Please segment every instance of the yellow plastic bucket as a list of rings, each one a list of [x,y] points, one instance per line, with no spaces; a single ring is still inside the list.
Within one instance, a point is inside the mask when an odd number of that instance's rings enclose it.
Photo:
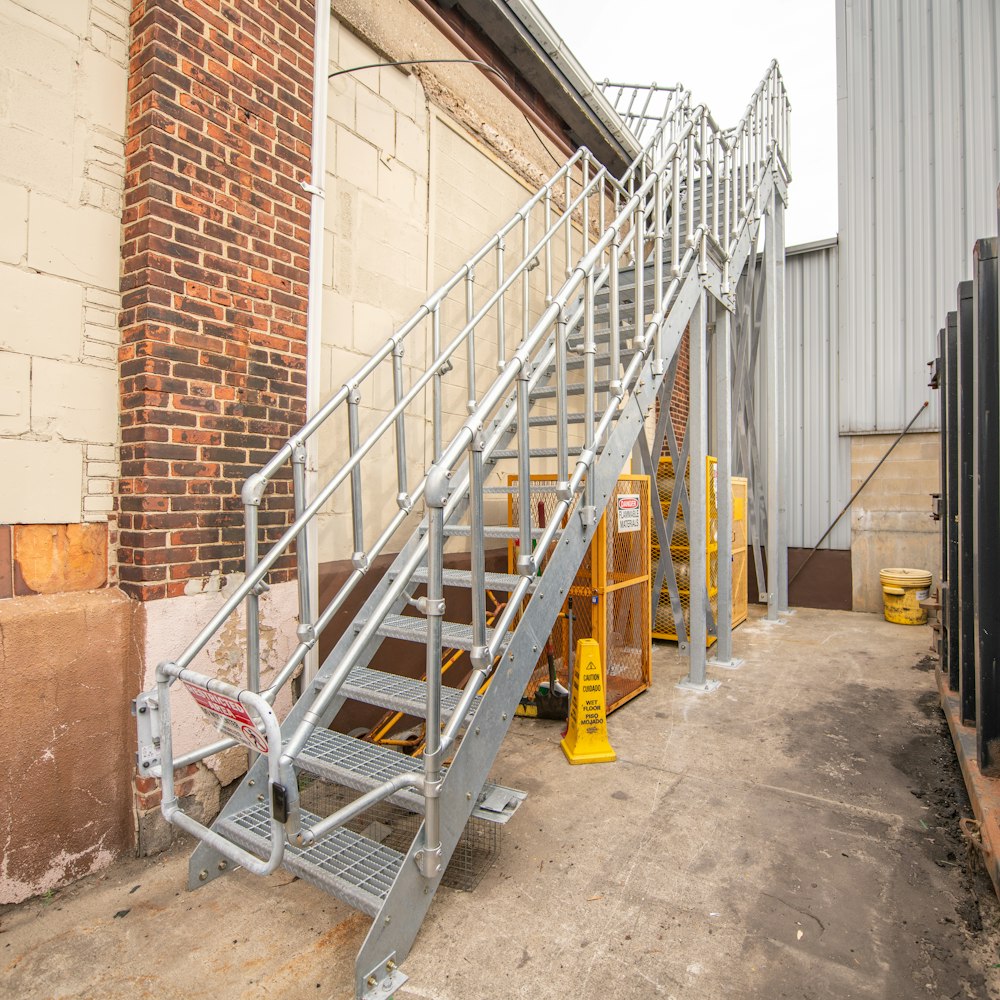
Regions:
[[[887,621],[907,625],[918,625],[925,624],[927,620],[927,611],[919,604],[929,596],[932,574],[924,570],[907,568],[887,568],[880,571],[880,578],[883,594],[884,616]]]

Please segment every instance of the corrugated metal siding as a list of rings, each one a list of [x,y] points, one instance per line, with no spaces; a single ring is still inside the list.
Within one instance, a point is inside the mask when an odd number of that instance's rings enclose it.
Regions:
[[[850,438],[839,434],[838,365],[838,245],[833,241],[787,250],[785,272],[786,374],[787,431],[789,436],[789,546],[811,548],[850,498]],[[766,397],[766,360],[762,354],[756,372],[755,418],[763,472],[766,477],[767,451],[764,401]],[[847,550],[851,543],[850,516],[844,517],[821,547]]]
[[[789,388],[787,428],[790,436],[791,502],[789,522],[789,546],[812,547],[850,497],[850,440],[839,434],[838,373],[838,248],[835,244],[787,255],[785,268],[786,308],[786,384]],[[850,548],[850,518],[845,516],[822,547],[841,549]]]
[[[996,0],[837,0],[840,233],[840,430],[850,434],[900,430],[928,395],[926,362],[934,355],[936,334],[954,303],[956,282],[971,275],[972,246],[977,237],[996,228],[996,189],[1000,179],[1000,106],[998,102],[998,13]],[[916,428],[938,427],[935,399],[931,411]]]

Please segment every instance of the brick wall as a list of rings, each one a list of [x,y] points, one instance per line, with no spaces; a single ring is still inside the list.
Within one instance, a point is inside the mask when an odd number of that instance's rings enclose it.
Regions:
[[[313,4],[307,0],[213,0],[133,0],[127,124],[120,365],[121,477],[118,498],[120,580],[126,592],[145,600],[189,593],[210,572],[231,573],[242,569],[240,485],[304,422],[309,203],[300,183],[309,177]],[[278,537],[291,518],[290,480],[277,480],[260,512],[265,540]],[[290,556],[272,573],[272,582],[287,579],[292,573]]]
[[[689,329],[685,329],[680,345],[674,384],[669,404],[671,421],[678,449],[682,448],[686,430],[689,411]],[[668,443],[665,436],[660,456],[666,457],[670,455]],[[659,420],[660,406],[658,398],[656,406],[656,415]]]
[[[670,415],[678,447],[682,446],[686,430],[689,410],[689,329],[685,329],[680,346],[674,385],[670,401]],[[669,454],[665,443],[664,448],[664,454]]]

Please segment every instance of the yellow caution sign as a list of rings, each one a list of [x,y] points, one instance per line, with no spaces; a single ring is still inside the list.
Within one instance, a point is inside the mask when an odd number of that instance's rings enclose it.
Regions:
[[[567,733],[561,742],[563,752],[571,764],[614,762],[617,756],[608,741],[606,721],[606,703],[599,643],[593,639],[582,639],[577,642],[575,666],[571,692]]]

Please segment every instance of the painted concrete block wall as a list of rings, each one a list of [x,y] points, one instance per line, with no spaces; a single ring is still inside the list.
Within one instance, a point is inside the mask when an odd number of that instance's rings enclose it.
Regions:
[[[413,74],[391,67],[340,76],[331,81],[328,140],[321,400],[333,395],[418,307],[427,295],[428,105],[419,81]],[[363,464],[363,483],[368,545],[396,509],[396,466],[389,435]],[[348,490],[339,491],[320,518],[320,562],[349,558],[353,550]],[[391,359],[362,388],[359,424],[363,439],[394,405]],[[382,62],[382,56],[336,18],[331,18],[331,70]],[[328,478],[347,458],[346,415],[329,423],[320,434],[321,480]],[[422,413],[417,407],[407,416],[408,476],[415,483],[423,473],[425,427]],[[407,339],[404,351],[404,382],[408,387],[424,369],[429,331],[421,326]]]
[[[121,211],[123,191],[128,9],[126,0],[11,0],[0,7],[0,248],[0,458],[8,472],[0,483],[0,523],[74,523],[106,520],[112,509],[118,403],[117,370]]]
[[[939,491],[940,438],[934,433],[916,433],[905,437],[852,506],[851,517],[851,554],[855,611],[882,612],[879,570],[889,567],[906,567],[929,570],[933,575],[935,585],[940,581],[939,522],[932,520],[930,494]],[[851,439],[851,491],[856,490],[894,440],[896,434],[856,436]]]
[[[484,133],[499,96],[488,80],[485,89],[478,70],[467,67],[454,92],[439,89],[439,82],[400,68],[382,68],[338,76],[331,81],[326,216],[324,321],[321,399],[328,399],[410,317],[432,291],[440,286],[523,204],[554,164],[539,157],[529,180],[523,160],[492,148],[455,116],[457,103],[466,98],[483,100],[487,109],[479,120]],[[366,546],[398,510],[395,455],[390,434],[365,460],[362,471]],[[330,502],[319,523],[319,562],[349,558],[353,550],[349,491],[342,488]],[[430,463],[431,394],[427,391],[406,414],[408,483],[417,483]],[[383,61],[384,56],[335,16],[331,34],[331,71]],[[393,406],[392,367],[388,360],[362,388],[359,420],[362,440]],[[444,381],[445,442],[467,416],[466,352],[460,348]],[[347,459],[346,416],[334,420],[320,433],[320,477],[324,481]],[[497,375],[496,313],[489,314],[476,344],[476,387],[480,395]],[[406,338],[403,383],[407,389],[426,368],[432,344],[431,321],[425,320]],[[464,326],[467,314],[463,281],[448,296],[441,308],[441,344],[447,344]],[[521,337],[520,290],[513,287],[507,297],[507,352],[513,351]],[[476,272],[474,297],[478,307],[497,289],[495,261],[491,255]],[[379,34],[371,19],[414,18],[414,11],[395,4],[392,12],[372,11],[361,18],[351,9],[352,25]],[[535,321],[545,306],[544,278],[540,267],[530,275],[530,318]],[[521,233],[507,243],[507,273],[522,260]],[[561,284],[565,254],[554,255],[555,289]],[[406,523],[386,551],[397,550],[411,528]],[[429,51],[448,55],[448,44],[442,35]],[[532,224],[532,243],[541,236],[541,211]]]

